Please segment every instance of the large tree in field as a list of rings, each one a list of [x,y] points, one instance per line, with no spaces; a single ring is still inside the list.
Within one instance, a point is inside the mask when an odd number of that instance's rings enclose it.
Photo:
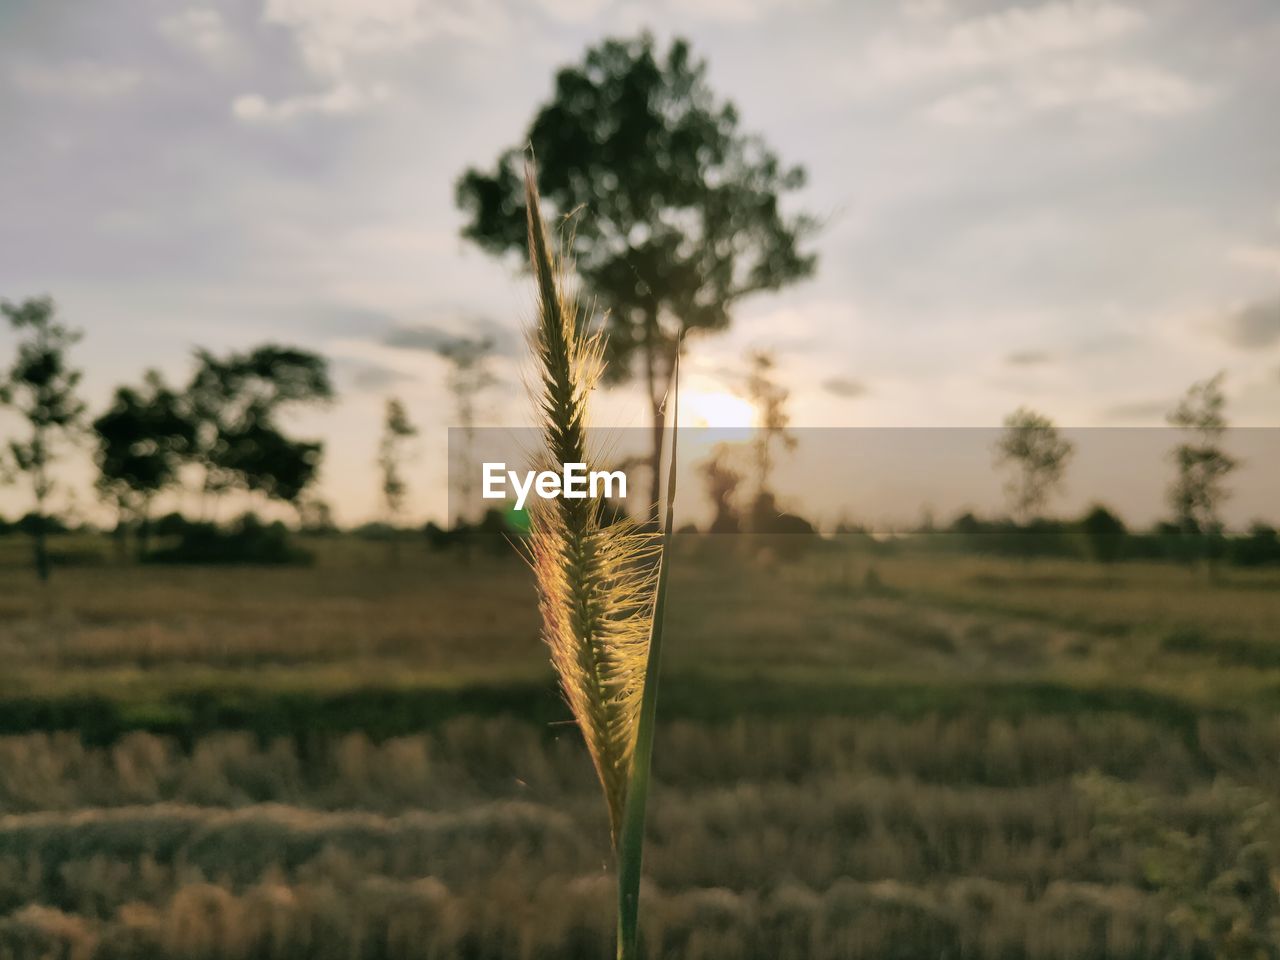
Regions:
[[[748,355],[749,366],[744,385],[745,394],[757,411],[757,422],[752,438],[752,448],[756,478],[756,497],[758,501],[771,491],[770,478],[774,464],[774,450],[775,444],[783,450],[794,450],[797,443],[796,437],[789,431],[790,417],[786,407],[791,392],[776,380],[776,360],[771,352],[764,350],[755,350]]]
[[[649,34],[633,39],[611,39],[587,50],[582,62],[559,70],[552,99],[539,109],[518,145],[502,153],[492,169],[466,171],[457,185],[457,202],[469,217],[463,235],[496,254],[524,250],[527,241],[520,166],[527,147],[537,160],[537,185],[548,204],[563,217],[574,216],[564,235],[576,268],[609,333],[609,377],[640,375],[652,411],[652,505],[658,502],[665,399],[679,332],[724,330],[736,302],[753,292],[775,289],[812,273],[816,256],[801,249],[816,222],[805,215],[788,216],[781,208],[780,195],[804,185],[803,169],[784,165],[760,138],[741,131],[736,107],[715,97],[706,80],[706,63],[693,57],[686,41],[676,40],[662,53]]]
[[[96,487],[101,497],[115,507],[117,514],[117,533],[123,550],[125,534],[131,524],[136,528],[139,556],[145,555],[151,505],[155,497],[178,482],[180,468],[194,441],[194,426],[186,410],[183,397],[166,385],[157,371],[148,371],[140,388],[125,386],[117,388],[110,407],[92,423],[97,445],[95,456],[99,471]]]
[[[402,518],[408,491],[404,475],[404,464],[407,454],[406,446],[418,433],[417,428],[413,425],[401,400],[391,396],[386,403],[382,433],[378,448],[377,462],[381,476],[381,485],[386,521],[389,528],[388,553],[390,561],[395,565],[399,565],[400,553],[400,541],[396,529]]]
[[[18,304],[2,301],[0,309],[18,336],[17,355],[8,371],[0,379],[0,403],[13,409],[29,425],[26,439],[10,441],[9,449],[15,469],[28,477],[34,500],[31,528],[36,572],[42,581],[49,580],[50,564],[46,542],[48,501],[56,486],[50,470],[57,456],[59,444],[80,429],[85,406],[76,393],[82,374],[68,364],[68,352],[82,334],[56,319],[54,302],[49,297],[28,299]]]
[[[387,525],[394,527],[401,519],[408,491],[403,471],[406,454],[405,446],[419,432],[409,419],[404,403],[396,397],[390,397],[386,403],[382,433],[378,448],[377,463],[381,477],[381,488]]]
[[[1220,508],[1229,495],[1224,481],[1238,464],[1221,446],[1228,425],[1225,415],[1226,399],[1222,389],[1224,374],[1220,373],[1208,380],[1193,384],[1168,417],[1168,423],[1184,432],[1184,440],[1173,449],[1176,474],[1168,492],[1169,501],[1183,534],[1196,537],[1202,554],[1209,560],[1209,539],[1221,530]]]
[[[237,489],[293,504],[316,477],[322,452],[321,442],[291,439],[284,431],[279,415],[290,408],[327,402],[334,396],[325,358],[305,350],[269,344],[244,352],[220,357],[203,350],[197,353],[197,370],[184,398],[194,434],[188,459],[200,467],[202,496],[206,501]]]
[[[1014,516],[1023,524],[1036,518],[1047,503],[1050,495],[1060,487],[1067,466],[1074,453],[1074,445],[1060,434],[1057,428],[1047,416],[1022,407],[1005,419],[1003,432],[996,445],[995,458],[997,465],[1008,468],[1009,474],[1005,487]]]
[[[455,462],[450,466],[456,477],[457,504],[453,512],[455,523],[460,526],[470,514],[473,504],[474,449],[478,407],[481,396],[498,382],[490,369],[495,344],[492,338],[455,337],[438,346],[438,353],[449,365],[446,384],[454,399],[454,421],[459,429]]]
[[[734,447],[722,441],[714,446],[707,460],[698,466],[715,512],[707,532],[714,533],[738,533],[741,528],[741,520],[734,501],[737,490],[743,479],[743,475],[735,466],[733,460]]]

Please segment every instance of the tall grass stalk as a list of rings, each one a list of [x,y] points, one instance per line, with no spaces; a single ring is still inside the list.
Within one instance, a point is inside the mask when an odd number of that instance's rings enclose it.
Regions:
[[[682,343],[678,343],[672,377],[674,396],[672,419],[672,436],[665,512],[644,683],[637,735],[624,811],[619,850],[619,904],[617,957],[621,960],[631,960],[638,955],[638,914],[646,804],[650,779],[651,760],[656,720],[657,698],[667,585],[668,563],[673,533],[674,497],[676,484],[679,362]]]
[[[671,540],[675,462],[673,438],[665,527],[661,535],[630,522],[604,523],[598,500],[561,498],[535,501],[531,511],[530,557],[538,585],[543,632],[566,699],[585,740],[605,795],[618,874],[618,959],[631,960],[638,956],[638,912],[644,824],[654,729],[666,577],[665,555]],[[541,421],[544,467],[557,470],[567,463],[593,464],[587,437],[587,401],[603,370],[603,338],[587,333],[565,279],[561,262],[551,251],[543,221],[532,166],[526,170],[529,249],[538,291],[538,320],[531,339],[538,372],[533,390]]]

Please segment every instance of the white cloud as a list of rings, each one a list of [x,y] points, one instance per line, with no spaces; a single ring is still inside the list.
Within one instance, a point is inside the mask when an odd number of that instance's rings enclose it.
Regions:
[[[236,119],[250,124],[278,124],[309,115],[322,115],[337,116],[353,114],[370,105],[386,99],[390,92],[383,84],[362,88],[343,82],[324,91],[272,100],[257,94],[248,94],[237,97],[232,103],[231,112]]]
[[[643,3],[632,0],[535,0],[535,4],[548,17],[567,24],[583,24],[601,18],[607,19],[611,30],[627,32],[688,20],[710,23],[727,23],[740,24],[753,23],[781,12],[792,18],[803,12],[803,7],[814,5],[824,0],[649,0]],[[913,0],[918,3],[936,6],[942,0]]]
[[[1135,8],[1113,3],[1064,0],[1035,7],[1018,7],[945,25],[938,16],[910,18],[918,28],[907,35],[898,32],[886,33],[873,40],[866,51],[858,80],[876,87],[941,79],[959,74],[1040,61],[1047,56],[1097,47],[1131,33],[1143,24],[1146,18]]]
[[[787,0],[681,0],[671,6],[680,13],[693,16],[701,20],[731,23],[745,23],[755,21],[779,9],[788,9]]]
[[[344,75],[352,59],[361,55],[385,53],[412,47],[423,40],[428,32],[424,17],[424,5],[418,0],[267,0],[263,16],[264,22],[293,29],[303,60],[315,74],[335,78]]]
[[[594,19],[605,9],[610,0],[540,0],[540,5],[547,14],[557,20],[568,23],[581,23]]]
[[[189,49],[213,63],[223,59],[232,48],[232,38],[220,13],[215,9],[204,7],[191,7],[161,19],[159,26],[160,33],[176,45]]]
[[[1084,61],[1050,64],[1031,72],[1005,77],[1002,82],[980,83],[934,100],[924,113],[932,120],[950,126],[991,126],[1012,123],[1037,114],[1067,110],[1088,114],[1103,112],[1153,116],[1173,116],[1203,107],[1211,95],[1208,90],[1162,68],[1140,64],[1100,65]]]
[[[950,126],[1000,126],[1052,111],[1100,112],[1152,116],[1173,116],[1199,108],[1210,98],[1210,91],[1196,82],[1139,55],[1134,48],[1149,20],[1142,7],[1109,0],[1058,0],[1033,6],[1019,6],[958,19],[946,4],[920,1],[909,6],[893,27],[875,36],[858,57],[853,58],[844,79],[858,96],[875,97],[899,90],[931,98],[923,113],[933,121]]]
[[[234,117],[247,122],[282,122],[306,115],[346,115],[362,110],[386,100],[391,88],[384,82],[368,81],[365,68],[377,60],[408,52],[439,36],[457,36],[480,39],[501,34],[506,21],[491,3],[465,0],[265,0],[263,22],[290,30],[306,69],[326,87],[318,92],[271,100],[253,92],[236,98],[231,108]]]
[[[13,66],[11,74],[18,87],[32,94],[78,100],[107,100],[125,96],[137,88],[141,81],[141,75],[134,69],[88,60],[77,60],[55,64],[19,63]]]
[[[902,12],[907,19],[922,22],[929,22],[941,20],[948,13],[949,7],[947,0],[903,0],[901,8]]]
[[[478,40],[502,30],[508,17],[492,3],[457,0],[266,0],[263,16],[264,22],[289,28],[293,31],[304,62],[318,76],[336,78],[347,77],[352,65],[361,58],[399,53],[412,49],[436,36],[463,36]]]
[[[1243,244],[1231,248],[1228,252],[1229,261],[1242,266],[1280,275],[1280,247],[1255,244]]]
[[[1185,78],[1159,67],[1136,64],[1113,66],[1102,71],[1091,84],[1085,85],[1086,95],[1083,101],[1114,106],[1131,112],[1155,115],[1176,115],[1197,109],[1204,105],[1212,94],[1208,89]],[[1074,82],[1069,82],[1066,88],[1056,92],[1060,102],[1071,103]]]

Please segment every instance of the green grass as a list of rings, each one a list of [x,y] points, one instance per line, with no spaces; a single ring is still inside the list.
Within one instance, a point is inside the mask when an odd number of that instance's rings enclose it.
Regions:
[[[1089,565],[917,557],[816,556],[780,571],[762,569],[732,551],[733,541],[711,539],[675,551],[663,710],[712,721],[743,714],[796,715],[889,713],[905,717],[977,708],[1000,715],[1114,708],[1184,724],[1197,713],[1273,711],[1280,674],[1280,574],[1250,574],[1212,588],[1177,567],[1125,566],[1105,576]],[[458,713],[509,714],[540,722],[565,718],[537,632],[530,577],[519,561],[479,557],[468,563],[407,549],[402,567],[388,568],[378,544],[324,540],[315,569],[85,568],[61,569],[50,592],[15,588],[27,574],[10,570],[0,609],[0,730],[81,728],[96,738],[136,727],[194,735],[227,726],[260,731],[367,729],[382,736],[406,732]],[[882,586],[863,586],[871,567]]]
[[[1232,956],[1215,923],[1242,904],[1265,921],[1276,913],[1246,882],[1254,857],[1279,876],[1273,799],[1280,784],[1280,571],[1231,572],[1215,587],[1177,567],[1021,562],[828,548],[799,561],[767,566],[744,555],[736,538],[676,542],[646,860],[643,931],[658,956],[730,958],[926,956],[957,951],[967,957]],[[388,566],[382,544],[317,540],[317,564],[307,569],[123,568],[108,562],[60,569],[44,594],[20,565],[0,570],[0,956],[169,957],[599,957],[611,951],[613,900],[603,862],[609,832],[591,769],[540,645],[531,578],[520,562],[476,555],[468,564],[406,545],[400,567]],[[1193,898],[1210,919],[1198,934],[1178,927],[1179,908]]]

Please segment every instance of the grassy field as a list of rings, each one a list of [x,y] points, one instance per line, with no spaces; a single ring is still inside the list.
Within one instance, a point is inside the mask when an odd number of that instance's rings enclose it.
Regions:
[[[834,545],[797,561],[765,563],[744,554],[737,538],[684,539],[675,555],[645,896],[645,942],[652,958],[1054,957],[1273,957],[1280,948],[1274,803],[1280,777],[1280,572],[1226,572],[1218,585],[1180,567],[987,560]],[[22,541],[8,540],[0,551],[0,958],[585,958],[611,955],[612,909],[604,807],[539,643],[530,574],[511,558],[438,556],[408,544],[393,567],[382,544],[318,540],[312,568],[155,568],[93,563],[89,547],[42,592],[20,566]]]

